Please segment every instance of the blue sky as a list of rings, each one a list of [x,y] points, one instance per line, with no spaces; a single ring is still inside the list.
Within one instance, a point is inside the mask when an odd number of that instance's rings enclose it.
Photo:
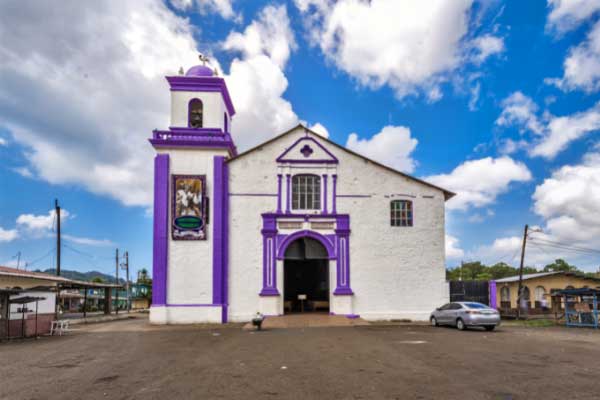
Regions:
[[[521,1],[341,1],[311,0],[247,2],[227,0],[145,0],[137,2],[65,2],[58,8],[27,1],[7,1],[0,6],[0,86],[0,265],[15,265],[17,252],[32,269],[54,267],[53,202],[57,197],[67,214],[64,223],[63,269],[114,271],[114,248],[129,251],[133,271],[151,265],[152,150],[147,141],[152,129],[168,127],[169,91],[163,77],[196,64],[198,51],[208,54],[228,83],[238,113],[233,122],[233,134],[240,150],[267,139],[302,121],[339,143],[389,165],[457,192],[457,197],[447,203],[447,265],[473,260],[516,263],[524,223],[541,230],[528,252],[527,264],[540,266],[560,256],[591,272],[600,266],[600,254],[558,248],[550,243],[600,249],[600,150],[597,133],[600,126],[600,2],[579,0]]]

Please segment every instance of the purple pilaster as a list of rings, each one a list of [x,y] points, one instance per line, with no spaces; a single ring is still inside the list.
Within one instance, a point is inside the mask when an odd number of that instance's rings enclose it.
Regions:
[[[279,296],[279,292],[277,288],[276,260],[276,238],[277,234],[276,221],[276,217],[267,216],[263,216],[263,228],[261,232],[263,236],[263,286],[259,296]]]
[[[277,213],[281,213],[282,211],[282,174],[278,174],[277,177],[278,186],[277,193]]]
[[[222,300],[223,304],[222,309],[222,323],[228,323],[228,264],[229,232],[229,188],[228,181],[229,183],[228,164],[224,161],[223,170],[223,238],[222,242],[223,246],[223,250],[222,254],[223,260],[223,264],[222,268],[223,272],[222,283],[223,281],[222,292]]]
[[[328,184],[327,186],[328,176],[325,174],[322,175],[323,181],[323,214],[327,214],[329,212],[327,211],[328,205],[327,192]]]
[[[336,223],[337,247],[337,267],[336,288],[333,294],[336,295],[354,295],[350,285],[350,254],[349,250],[350,246],[349,239],[350,231],[349,220],[349,216],[345,215],[346,216],[338,216]]]
[[[335,214],[337,213],[336,203],[337,193],[337,175],[335,174],[333,175],[332,176],[332,183],[333,187],[332,192],[332,213]]]
[[[496,281],[494,280],[490,280],[489,283],[489,306],[492,308],[496,309],[497,307],[497,290]]]
[[[286,213],[289,214],[291,210],[291,176],[290,174],[286,174]]]
[[[168,246],[168,234],[169,228],[168,224],[169,196],[169,154],[159,154],[155,156],[154,187],[154,207],[153,248],[153,285],[152,306],[166,306],[167,286]]]
[[[214,156],[213,181],[213,261],[213,304],[222,306],[223,313],[222,316],[223,323],[227,321],[227,301],[226,296],[227,278],[226,274],[227,270],[227,218],[227,197],[227,166],[223,156]]]

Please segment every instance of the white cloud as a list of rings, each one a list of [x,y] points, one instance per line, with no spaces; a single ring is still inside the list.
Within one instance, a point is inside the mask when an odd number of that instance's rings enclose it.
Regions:
[[[12,168],[13,171],[18,174],[26,178],[32,178],[35,176],[34,175],[30,169],[28,167],[22,166],[23,167],[18,167]]]
[[[183,11],[187,11],[195,7],[200,13],[204,14],[210,12],[216,12],[226,19],[230,19],[236,17],[233,8],[231,0],[170,0],[170,3],[179,10]]]
[[[551,10],[548,16],[547,23],[548,28],[555,29],[559,33],[563,33],[574,28],[598,11],[600,10],[600,2],[592,0],[548,0],[548,4]]]
[[[257,144],[294,126],[299,120],[290,102],[282,97],[289,84],[283,70],[291,53],[296,47],[290,28],[286,8],[282,6],[267,6],[259,14],[258,19],[252,22],[243,33],[231,32],[223,45],[225,49],[242,53],[242,57],[233,59],[229,73],[225,78],[237,112],[233,121],[233,135],[237,145],[242,150]]]
[[[502,53],[505,49],[504,42],[503,38],[498,37],[490,34],[486,34],[473,39],[473,47],[475,50],[475,54],[473,57],[474,62],[477,64],[481,64],[488,58],[492,55]]]
[[[410,173],[414,171],[416,164],[415,160],[411,156],[418,143],[417,139],[411,137],[411,132],[409,128],[401,126],[385,126],[382,130],[368,139],[360,139],[356,133],[351,133],[348,137],[346,147],[351,150],[361,154],[383,164],[404,172]]]
[[[470,97],[468,105],[469,110],[472,111],[476,111],[477,109],[477,104],[479,100],[480,94],[481,86],[480,82],[477,82],[469,89],[470,93]]]
[[[446,234],[445,237],[445,253],[447,259],[454,259],[454,260],[462,258],[464,255],[464,250],[459,247],[459,241],[456,237]]]
[[[17,229],[13,230],[18,236],[36,238],[45,237],[52,234],[56,227],[56,214],[54,208],[46,214],[39,215],[31,214],[22,214],[17,217],[16,222]],[[73,217],[71,213],[65,209],[61,209],[61,228],[63,229],[62,238],[66,240],[77,244],[89,246],[113,246],[115,243],[107,239],[96,239],[72,235],[64,233],[65,223]],[[0,232],[0,237],[2,236],[2,232]]]
[[[509,155],[523,149],[527,149],[529,147],[529,143],[524,140],[513,140],[509,138],[501,139],[499,143],[499,153],[505,155]]]
[[[582,163],[575,165],[566,165],[553,172],[551,176],[537,187],[533,196],[535,212],[546,220],[546,233],[560,241],[565,241],[571,243],[576,243],[600,245],[600,153],[592,152],[585,156]]]
[[[56,223],[56,211],[53,209],[44,215],[26,214],[22,214],[17,217],[16,223],[19,229],[24,229],[33,234],[43,234],[47,233],[53,229]],[[61,223],[63,223],[69,218],[70,214],[66,209],[61,209]]]
[[[310,130],[316,133],[325,138],[329,138],[329,133],[325,126],[318,122],[311,126],[309,126],[309,128]]]
[[[506,153],[526,148],[531,156],[539,156],[548,159],[552,159],[559,153],[567,148],[570,143],[584,136],[589,133],[600,129],[600,102],[587,110],[565,116],[554,116],[547,112],[541,118],[537,116],[538,107],[531,99],[520,92],[515,92],[502,102],[503,110],[496,122],[497,125],[505,127],[516,126],[522,134],[528,131],[534,133],[532,138],[528,143],[523,140],[515,141],[508,139],[503,141],[504,148],[502,150]]]
[[[566,165],[556,170],[537,187],[532,197],[534,212],[543,219],[542,227],[533,227],[529,236],[526,254],[526,265],[541,267],[558,258],[566,259],[570,263],[589,271],[595,271],[598,267],[598,254],[569,250],[563,246],[591,249],[600,249],[600,152],[595,150],[585,155],[581,163],[572,165]],[[496,239],[492,244],[480,246],[468,253],[467,258],[475,260],[479,259],[491,263],[501,260],[517,264],[523,237],[514,235]],[[556,247],[559,242],[561,247]]]
[[[115,245],[113,241],[106,239],[95,239],[65,234],[61,236],[66,240],[70,241],[77,244],[89,246],[113,246]]]
[[[455,192],[457,195],[445,204],[450,209],[466,210],[470,208],[479,208],[493,203],[499,195],[508,191],[512,182],[526,182],[532,179],[531,173],[525,164],[515,161],[507,156],[497,158],[488,157],[476,160],[469,160],[456,167],[451,173],[426,177],[425,180]]]
[[[522,133],[526,129],[540,135],[544,129],[536,114],[538,107],[532,99],[526,96],[522,92],[518,91],[512,94],[502,101],[502,105],[503,109],[501,115],[496,119],[496,124],[500,126],[505,126],[516,125],[520,128]]]
[[[471,261],[477,260],[490,265],[500,262],[504,262],[513,265],[519,261],[519,253],[522,243],[522,237],[514,236],[496,238],[492,244],[479,246],[474,249],[474,250],[467,252],[465,258]],[[527,265],[531,265],[531,263],[527,263]],[[528,260],[530,262],[530,256]]]
[[[0,137],[0,146],[3,146],[4,147],[8,145],[8,141],[4,138]]]
[[[258,19],[247,26],[243,33],[237,32],[231,32],[228,36],[223,44],[224,50],[234,50],[243,53],[245,58],[249,58],[265,54],[281,68],[285,66],[290,56],[291,52],[297,48],[294,36],[291,29],[286,7],[283,5],[279,6],[266,6],[259,14]]]
[[[586,40],[577,46],[570,49],[568,55],[563,63],[564,73],[562,78],[546,78],[545,82],[556,86],[564,91],[569,91],[579,89],[589,93],[598,91],[600,88],[600,21],[598,21],[588,35]]]
[[[534,156],[539,156],[550,159],[560,152],[567,148],[570,143],[582,137],[587,134],[600,129],[600,101],[587,110],[566,116],[558,117],[551,117],[546,127],[544,134],[535,144],[530,153]]]
[[[503,50],[502,39],[487,34],[477,38],[469,31],[472,0],[445,1],[441,0],[424,2],[416,0],[411,1],[379,0],[364,2],[353,0],[330,1],[322,0],[295,0],[296,5],[302,14],[312,44],[320,47],[326,58],[343,71],[356,78],[361,84],[374,88],[389,85],[394,89],[398,97],[422,93],[432,102],[442,97],[439,86],[461,67],[470,63],[479,64],[489,56]]]
[[[0,228],[0,243],[3,242],[9,242],[16,239],[18,237],[18,233],[16,229],[5,229],[1,227]]]
[[[95,2],[88,4],[76,1],[69,2],[57,13],[53,4],[9,1],[0,4],[0,50],[0,119],[16,141],[28,148],[25,154],[33,171],[43,180],[56,184],[79,184],[91,192],[112,197],[128,205],[149,205],[152,201],[152,174],[148,172],[152,162],[152,150],[146,140],[151,134],[151,130],[168,124],[169,98],[163,75],[176,73],[180,66],[197,64],[196,45],[192,35],[193,30],[187,19],[177,17],[160,1],[143,0],[136,2]]]

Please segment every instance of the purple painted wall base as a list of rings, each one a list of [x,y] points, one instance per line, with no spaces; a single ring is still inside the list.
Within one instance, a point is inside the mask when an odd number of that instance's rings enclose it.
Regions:
[[[497,308],[497,295],[496,282],[495,280],[491,280],[490,282],[489,280],[489,306],[492,308]]]
[[[169,180],[169,154],[159,154],[155,156],[154,177],[154,214],[153,237],[153,281],[152,306],[166,305],[167,291],[168,243],[168,236],[169,228],[168,224]]]

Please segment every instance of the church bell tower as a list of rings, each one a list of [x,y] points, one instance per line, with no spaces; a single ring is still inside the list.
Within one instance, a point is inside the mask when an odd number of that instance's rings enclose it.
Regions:
[[[150,321],[158,324],[179,323],[226,322],[228,309],[227,283],[228,225],[228,180],[227,159],[235,156],[237,152],[230,132],[231,120],[235,112],[225,81],[206,65],[207,58],[199,56],[203,64],[192,67],[183,75],[166,77],[170,87],[171,97],[171,112],[170,127],[166,130],[154,130],[150,142],[156,151],[154,167],[153,285],[153,291]]]

